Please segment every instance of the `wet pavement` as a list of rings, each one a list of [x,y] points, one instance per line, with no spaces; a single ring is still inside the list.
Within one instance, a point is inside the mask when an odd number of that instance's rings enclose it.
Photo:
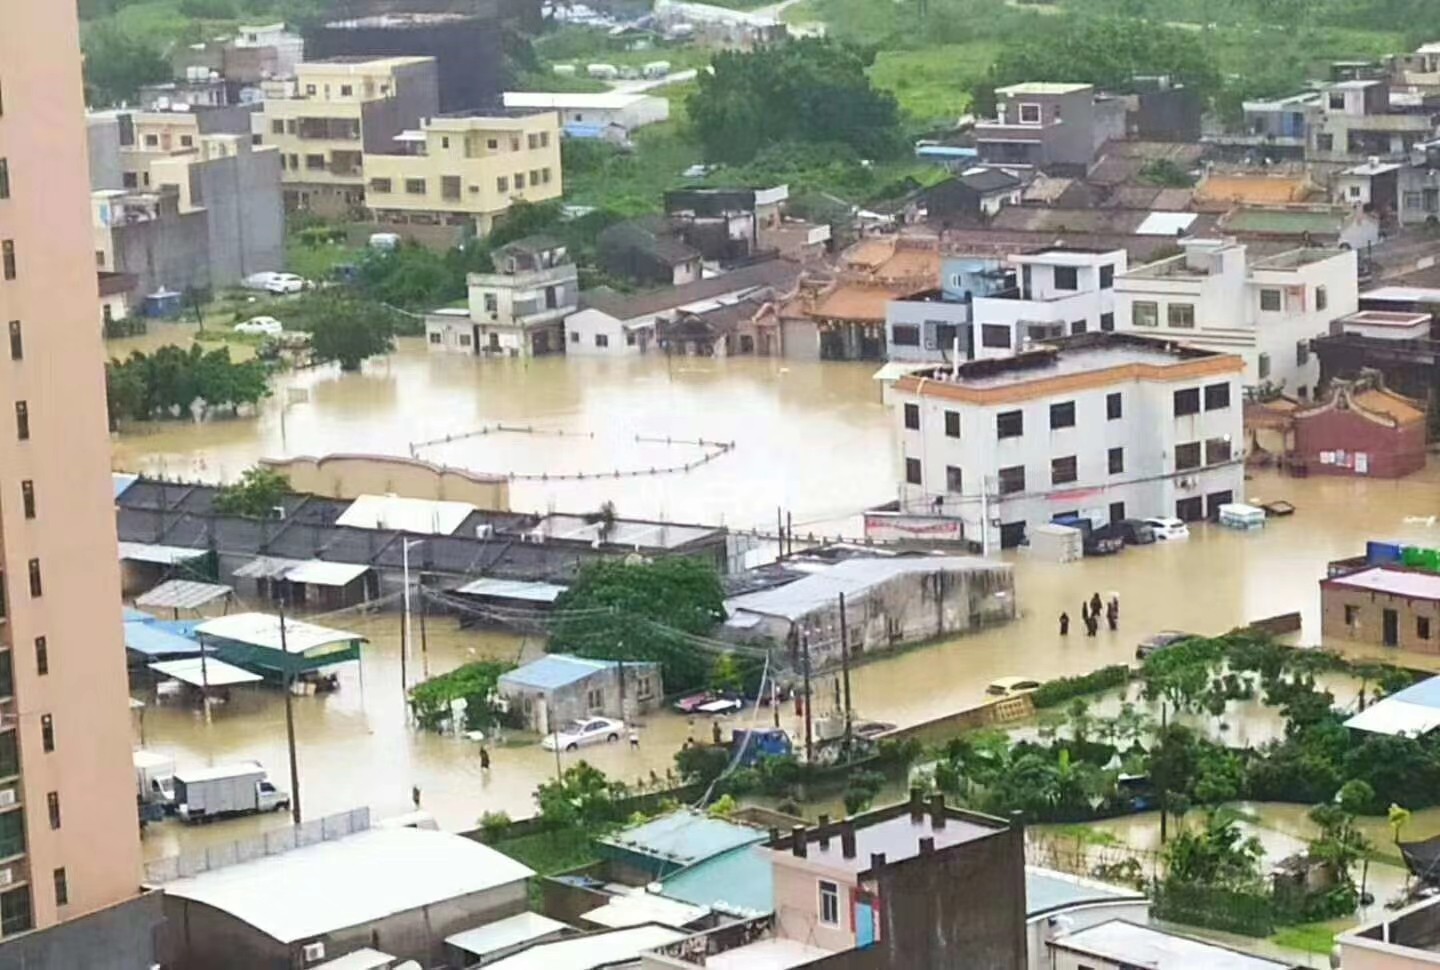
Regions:
[[[759,359],[491,361],[427,354],[418,340],[406,339],[397,353],[347,377],[328,367],[282,376],[257,417],[197,425],[179,422],[128,430],[115,443],[115,467],[210,480],[235,476],[260,456],[358,451],[405,454],[410,443],[500,422],[594,434],[594,440],[509,434],[459,441],[427,452],[429,458],[482,471],[601,472],[695,458],[696,448],[636,443],[635,436],[735,441],[735,451],[686,475],[513,483],[514,509],[585,511],[613,499],[620,514],[771,528],[777,504],[792,510],[797,528],[859,534],[858,512],[893,496],[893,434],[870,366]],[[1256,618],[1297,610],[1304,615],[1303,644],[1320,642],[1318,584],[1328,560],[1360,554],[1368,538],[1406,539],[1439,545],[1440,471],[1435,465],[1401,482],[1289,479],[1262,472],[1247,485],[1251,497],[1290,500],[1299,511],[1251,534],[1200,525],[1187,542],[1128,549],[1117,556],[1060,566],[1013,554],[1021,618],[1007,626],[864,664],[852,677],[859,715],[908,725],[979,702],[989,681],[1013,674],[1045,679],[1132,660],[1137,640],[1165,628],[1215,634]],[[469,827],[485,810],[529,815],[535,786],[555,773],[555,759],[532,744],[497,748],[489,774],[480,771],[475,743],[415,733],[404,723],[396,616],[327,620],[369,636],[361,681],[355,668],[343,670],[338,694],[295,699],[302,793],[306,817],[366,804],[386,815],[409,810],[412,784],[445,827]],[[283,700],[274,693],[252,690],[205,722],[188,709],[157,705],[145,713],[146,744],[190,765],[257,757],[287,788]],[[623,744],[585,750],[585,758],[627,782],[664,772],[689,729],[684,719],[667,713],[648,718],[638,752]],[[429,664],[437,673],[474,657],[530,658],[541,645],[509,634],[458,630],[451,619],[429,624]],[[278,817],[183,830],[175,822],[152,828],[145,843],[150,858],[286,821]],[[1120,630],[1086,639],[1078,622],[1063,639],[1055,620],[1096,592],[1121,596]],[[1233,737],[1257,744],[1274,724],[1232,724]],[[817,689],[817,714],[832,691],[823,676]],[[142,340],[152,347],[168,338],[154,331]],[[287,391],[306,388],[304,402]]]

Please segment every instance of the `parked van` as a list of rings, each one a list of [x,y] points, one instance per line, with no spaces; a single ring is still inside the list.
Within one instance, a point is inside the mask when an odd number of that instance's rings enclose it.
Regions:
[[[257,761],[197,769],[183,769],[175,773],[174,799],[179,817],[186,822],[208,821],[217,818],[285,810],[290,807],[291,797],[289,793],[274,786],[268,779],[265,770]]]

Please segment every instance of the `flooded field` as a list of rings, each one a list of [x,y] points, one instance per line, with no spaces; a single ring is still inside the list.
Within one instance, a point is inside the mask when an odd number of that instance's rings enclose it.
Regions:
[[[508,434],[465,440],[425,452],[430,459],[486,471],[601,472],[694,459],[697,448],[636,443],[635,436],[735,441],[735,451],[687,475],[513,483],[514,508],[586,510],[612,499],[621,514],[772,528],[776,505],[792,510],[796,526],[857,534],[859,510],[893,496],[893,434],[869,366],[774,360],[490,361],[427,354],[417,340],[405,340],[399,352],[351,376],[326,368],[282,376],[258,417],[200,425],[173,423],[128,431],[115,443],[115,467],[211,480],[234,476],[260,456],[357,451],[405,454],[410,443],[499,422],[594,435],[594,440]],[[1440,472],[1435,467],[1401,482],[1286,479],[1263,473],[1248,484],[1251,496],[1292,501],[1299,512],[1254,534],[1199,526],[1188,542],[1129,549],[1119,556],[1060,566],[1014,556],[1021,618],[1006,627],[865,664],[853,675],[855,703],[862,716],[900,723],[920,722],[980,701],[990,680],[1011,674],[1047,679],[1132,660],[1137,639],[1164,628],[1216,633],[1262,616],[1297,610],[1304,615],[1303,643],[1319,642],[1318,583],[1328,560],[1360,553],[1367,538],[1400,538],[1440,544],[1440,527],[1426,523],[1440,512]],[[480,771],[474,743],[416,734],[403,722],[396,616],[328,620],[371,637],[362,672],[347,669],[339,693],[296,700],[303,803],[307,817],[365,804],[387,814],[408,810],[412,784],[446,827],[468,827],[486,810],[528,815],[535,786],[555,772],[555,759],[532,745],[499,748],[488,776]],[[273,693],[253,692],[205,722],[186,708],[152,707],[145,715],[146,744],[189,764],[257,757],[287,786],[283,703]],[[666,714],[650,717],[638,752],[623,745],[587,749],[586,758],[626,781],[664,772],[689,728],[683,719]],[[541,647],[508,635],[458,630],[444,620],[431,623],[429,663],[438,672],[476,656],[530,657]],[[1056,618],[1097,591],[1121,597],[1120,631],[1059,637]],[[274,818],[183,831],[169,822],[146,835],[151,857],[285,821]],[[1248,722],[1230,726],[1234,738],[1258,744],[1273,726]],[[154,331],[140,340],[152,347],[168,338]],[[111,353],[126,353],[131,342],[113,342]],[[816,695],[831,696],[823,677]],[[286,390],[305,388],[302,402]]]

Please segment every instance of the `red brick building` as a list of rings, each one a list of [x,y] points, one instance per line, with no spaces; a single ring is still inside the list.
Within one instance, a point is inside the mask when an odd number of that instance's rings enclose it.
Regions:
[[[1294,414],[1294,456],[1309,473],[1391,478],[1401,477],[1423,468],[1426,456],[1426,414],[1423,404],[1371,383],[1337,382],[1329,400]]]

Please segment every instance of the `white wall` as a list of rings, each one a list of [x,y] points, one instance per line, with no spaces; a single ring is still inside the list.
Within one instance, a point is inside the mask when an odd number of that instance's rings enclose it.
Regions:
[[[1058,514],[1075,511],[1108,520],[1110,504],[1124,502],[1126,518],[1176,515],[1177,500],[1230,490],[1234,501],[1244,500],[1242,406],[1239,374],[1172,382],[1128,381],[1012,403],[978,405],[893,389],[893,417],[900,432],[901,450],[897,471],[903,512],[959,516],[965,523],[966,537],[979,542],[982,511],[989,522],[989,546],[998,548],[1000,533],[995,523],[1026,522],[1029,527],[1047,522]],[[1175,471],[1175,445],[1202,441],[1228,436],[1231,442],[1232,462],[1208,469]],[[1192,416],[1174,417],[1174,391],[1186,388],[1201,388],[1202,410]],[[1001,498],[997,481],[1000,468],[1025,466],[1025,491]],[[1024,433],[1020,437],[998,438],[997,415],[1016,410],[1023,412]],[[1052,458],[1076,457],[1077,479],[1072,483],[1052,485]],[[1215,383],[1229,386],[1229,406],[1222,409],[1203,411],[1204,387]],[[1074,427],[1051,429],[1050,405],[1071,401],[1076,405]],[[904,429],[904,404],[920,404],[920,430]],[[922,485],[906,484],[906,460],[910,457],[921,460]],[[1109,473],[1109,448],[1123,448],[1124,472]],[[947,465],[961,469],[961,492],[947,492]],[[1112,392],[1121,394],[1122,418],[1109,419],[1107,398]],[[960,437],[945,434],[947,410],[960,414]]]
[[[633,344],[627,342],[627,337],[635,332],[626,330],[620,321],[598,310],[588,309],[571,315],[565,319],[565,353],[574,356],[603,356],[607,357],[638,356],[644,347],[638,337]]]
[[[1149,900],[1118,901],[1075,907],[1050,914],[1027,922],[1028,950],[1028,970],[1048,970],[1051,966],[1051,951],[1046,942],[1061,933],[1078,931],[1115,919],[1121,919],[1141,925],[1149,925]]]

